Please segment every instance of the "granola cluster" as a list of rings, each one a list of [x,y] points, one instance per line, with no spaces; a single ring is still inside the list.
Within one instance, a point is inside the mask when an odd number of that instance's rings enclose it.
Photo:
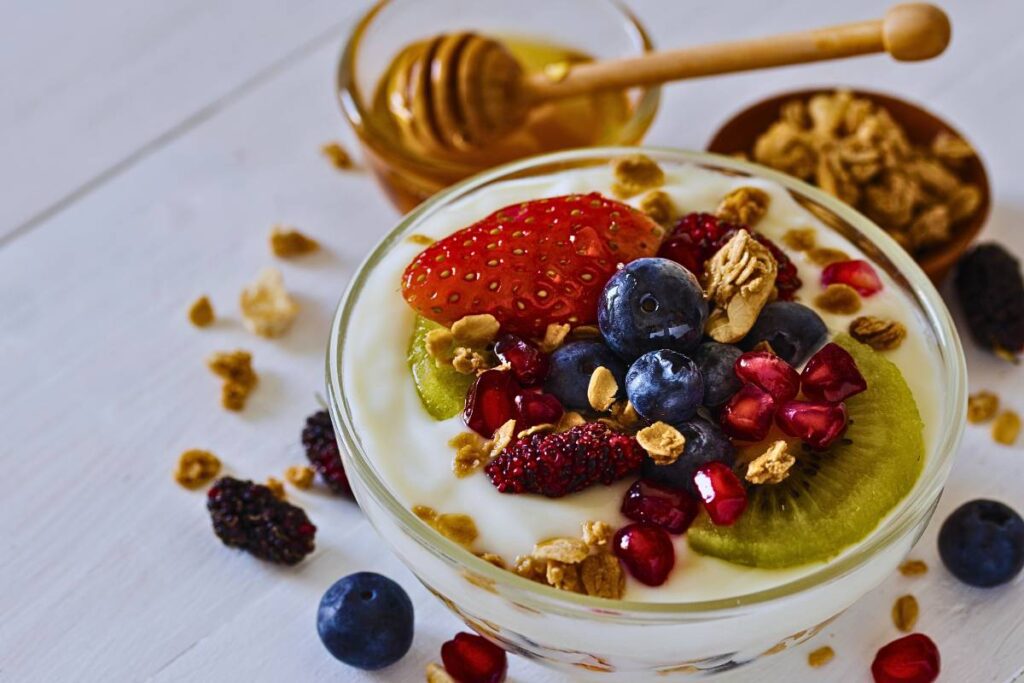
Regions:
[[[219,352],[212,355],[207,361],[208,368],[216,375],[222,379],[222,404],[224,408],[234,411],[239,411],[243,409],[249,395],[258,383],[258,376],[252,367],[252,355],[247,351],[239,350],[228,352]]]
[[[778,264],[768,248],[753,238],[747,230],[739,230],[705,265],[705,292],[712,305],[705,332],[715,340],[722,343],[736,343],[750,331],[762,309],[772,297],[778,269]]]
[[[808,100],[792,100],[782,107],[779,119],[756,141],[753,151],[754,160],[813,183],[866,214],[884,228],[909,251],[916,254],[950,241],[957,225],[975,215],[982,202],[981,189],[960,179],[958,172],[976,153],[965,141],[949,133],[941,133],[927,146],[914,144],[889,111],[866,98],[856,97],[848,91],[815,94]]]
[[[495,339],[501,326],[496,318],[489,314],[467,315],[454,323],[451,328],[440,328],[432,330],[426,335],[426,350],[438,367],[449,365],[461,374],[478,374],[494,367],[494,358],[484,347]]]
[[[290,328],[299,312],[299,305],[284,288],[283,277],[278,269],[268,268],[262,271],[256,281],[245,288],[240,295],[239,304],[242,316],[247,328],[254,333],[267,338],[280,337]]]
[[[614,530],[607,524],[599,521],[583,522],[582,538],[560,538],[548,539],[537,544],[531,554],[517,557],[512,571],[528,579],[560,589],[602,598],[617,599],[622,597],[625,587],[625,575],[617,558],[612,554],[610,545]]]

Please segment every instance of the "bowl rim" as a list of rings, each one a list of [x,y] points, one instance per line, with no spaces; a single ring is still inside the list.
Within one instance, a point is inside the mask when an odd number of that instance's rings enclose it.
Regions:
[[[724,617],[786,599],[837,580],[864,566],[874,555],[902,538],[935,508],[967,422],[962,406],[966,403],[966,365],[962,347],[951,317],[936,288],[908,254],[880,228],[841,201],[798,179],[753,163],[711,153],[650,146],[644,147],[599,147],[571,150],[527,158],[483,172],[441,191],[402,218],[361,263],[342,296],[332,322],[326,361],[326,384],[330,411],[346,463],[372,496],[404,533],[433,554],[515,594],[515,601],[521,605],[566,616],[622,622],[627,621],[650,623]],[[940,458],[929,480],[919,479],[914,488],[859,547],[805,575],[767,589],[722,598],[680,602],[647,602],[605,599],[571,593],[534,582],[491,564],[438,533],[403,506],[378,476],[362,448],[343,387],[344,334],[357,297],[374,266],[423,219],[441,207],[495,181],[539,167],[576,162],[592,162],[640,152],[675,162],[712,166],[774,181],[788,190],[810,198],[862,232],[907,281],[907,288],[931,327],[947,383],[942,404],[942,427],[927,458]]]

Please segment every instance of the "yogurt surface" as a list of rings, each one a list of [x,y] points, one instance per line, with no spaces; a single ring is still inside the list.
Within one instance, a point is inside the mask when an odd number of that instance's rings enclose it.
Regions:
[[[343,385],[364,450],[393,494],[406,506],[426,505],[445,513],[470,514],[480,531],[474,549],[495,553],[510,563],[516,555],[529,553],[537,541],[553,537],[578,537],[583,520],[602,520],[617,528],[629,522],[619,511],[623,495],[636,477],[628,477],[608,487],[598,485],[560,499],[498,493],[482,471],[460,479],[450,469],[454,450],[447,441],[467,429],[460,416],[444,421],[434,420],[421,405],[406,359],[415,314],[401,296],[400,283],[404,268],[424,247],[403,240],[372,270],[354,307],[343,349]],[[759,187],[771,196],[771,206],[756,228],[782,247],[781,237],[790,229],[815,227],[819,246],[844,250],[852,258],[866,258],[862,252],[798,204],[784,188],[769,180],[730,176],[694,166],[663,164],[665,183],[660,189],[670,196],[677,212],[714,211],[724,195],[741,186]],[[903,322],[909,332],[902,346],[885,354],[900,368],[914,395],[923,421],[926,452],[930,452],[937,437],[938,395],[932,379],[940,374],[936,343],[913,305],[884,272],[878,271],[885,288],[864,301],[856,315],[836,315],[817,310],[832,334],[846,330],[854,316],[873,315]],[[691,552],[684,535],[674,536],[677,564],[664,585],[652,589],[628,576],[625,600],[672,602],[719,599],[769,589],[819,569],[820,563],[782,570],[748,568]],[[539,198],[596,191],[610,196],[614,178],[610,168],[599,167],[502,182],[479,190],[422,223],[416,232],[438,240],[509,204]],[[804,284],[796,296],[808,305],[821,290],[819,268],[787,249]]]

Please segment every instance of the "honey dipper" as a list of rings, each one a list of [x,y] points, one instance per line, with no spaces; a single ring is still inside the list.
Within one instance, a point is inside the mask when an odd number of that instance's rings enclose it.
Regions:
[[[446,34],[406,47],[397,57],[386,86],[388,108],[405,138],[432,152],[471,151],[501,137],[521,125],[532,107],[554,100],[597,91],[650,85],[689,78],[884,52],[901,61],[925,60],[941,54],[950,40],[950,22],[943,11],[932,4],[914,3],[893,5],[884,18],[779,35],[663,51],[614,60],[565,65],[565,69],[526,74],[517,59],[500,42],[469,32]]]

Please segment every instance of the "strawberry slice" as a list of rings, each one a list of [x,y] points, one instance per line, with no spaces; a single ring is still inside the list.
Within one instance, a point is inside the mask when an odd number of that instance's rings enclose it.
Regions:
[[[402,283],[403,297],[420,315],[447,326],[468,314],[491,313],[501,322],[503,332],[539,337],[550,323],[593,324],[596,320],[596,304],[600,292],[619,264],[655,254],[660,242],[661,228],[641,211],[593,192],[536,200],[508,206],[426,248],[406,267]]]

